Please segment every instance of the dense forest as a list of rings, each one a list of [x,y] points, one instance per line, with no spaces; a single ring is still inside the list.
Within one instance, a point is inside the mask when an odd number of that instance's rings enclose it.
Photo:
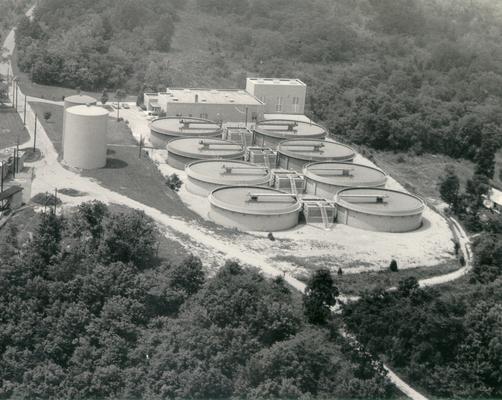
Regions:
[[[325,123],[332,132],[346,141],[386,150],[441,153],[454,157],[474,159],[483,143],[494,150],[501,145],[501,122],[502,54],[502,11],[497,2],[477,0],[314,0],[228,0],[112,1],[88,0],[84,1],[40,0],[41,6],[32,25],[25,19],[18,30],[19,65],[23,71],[32,71],[35,82],[95,89],[124,86],[131,91],[170,85],[214,85],[222,82],[242,87],[245,75],[254,75],[302,78],[309,86],[309,114],[316,120]],[[176,48],[170,49],[171,39]]]
[[[382,365],[351,346],[342,338],[324,308],[315,305],[324,299],[316,295],[315,281],[307,304],[313,321],[304,314],[301,296],[290,289],[281,277],[270,281],[256,271],[229,261],[212,277],[206,278],[201,260],[189,255],[182,263],[172,264],[156,257],[158,234],[155,223],[139,211],[112,211],[100,202],[85,203],[61,217],[50,210],[35,217],[35,229],[31,240],[24,241],[16,224],[10,223],[0,233],[0,398],[32,399],[193,398],[386,398],[394,396],[394,389],[385,376]],[[338,292],[334,286],[329,293],[332,301]]]
[[[18,21],[27,9],[28,6],[32,4],[32,1],[28,0],[0,0],[0,39],[3,43],[4,36],[6,32],[10,31],[12,27],[16,25]]]

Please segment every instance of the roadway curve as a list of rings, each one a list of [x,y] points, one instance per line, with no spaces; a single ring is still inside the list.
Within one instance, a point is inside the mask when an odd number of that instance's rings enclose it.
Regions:
[[[56,187],[78,187],[89,195],[72,201],[80,202],[94,199],[109,203],[115,203],[142,210],[157,222],[167,237],[173,239],[173,232],[189,236],[203,247],[257,268],[267,275],[274,277],[281,276],[293,287],[303,293],[305,289],[305,284],[289,274],[284,274],[281,270],[270,264],[268,258],[243,246],[223,240],[211,232],[180,219],[172,217],[127,197],[104,188],[91,179],[83,177],[62,167],[58,160],[57,154],[41,123],[37,130],[37,145],[44,157],[31,165],[36,171],[36,177],[33,183],[33,194],[49,191]],[[452,273],[419,281],[422,286],[432,286],[455,280],[466,274],[469,270],[471,265],[471,254],[468,236],[456,220],[451,219],[462,250],[465,255],[466,267]],[[384,365],[390,380],[400,391],[410,398],[416,400],[427,400],[427,398],[415,390],[388,367]],[[27,108],[27,128],[31,138],[30,143],[33,143],[35,114],[28,103]],[[4,47],[10,56],[14,49],[14,31],[12,30],[7,37],[4,43]],[[10,69],[9,63],[0,63],[0,73],[6,74]],[[341,331],[342,335],[349,337],[358,345],[356,339],[350,334],[345,331]],[[341,296],[342,301],[355,301],[358,297],[348,297]],[[30,101],[37,101],[48,102],[48,100],[28,97]],[[32,7],[26,15],[31,16],[34,8]],[[19,98],[22,102],[24,94],[20,91]]]

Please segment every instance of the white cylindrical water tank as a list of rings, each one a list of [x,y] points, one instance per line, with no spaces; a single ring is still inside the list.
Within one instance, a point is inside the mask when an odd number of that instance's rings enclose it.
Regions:
[[[66,114],[64,111],[68,108],[79,105],[88,105],[86,104],[96,105],[98,101],[94,98],[86,95],[77,94],[70,96],[64,98],[63,119],[62,145],[64,148],[65,133],[66,119]]]
[[[107,131],[108,111],[101,107],[89,105],[80,105],[69,108],[65,110],[66,120],[66,135],[63,150],[63,160],[71,167],[82,169],[97,169],[106,166],[107,138]]]

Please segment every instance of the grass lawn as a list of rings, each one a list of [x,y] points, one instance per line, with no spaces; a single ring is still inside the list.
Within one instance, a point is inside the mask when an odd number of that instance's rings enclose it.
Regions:
[[[17,53],[15,50],[12,56],[12,66],[14,75],[18,77],[18,83],[23,93],[28,96],[37,97],[49,100],[60,101],[65,97],[79,93],[76,89],[53,86],[44,85],[33,83],[30,78],[29,74],[20,71],[17,65]],[[81,91],[81,93],[94,97],[99,101],[102,93],[102,91],[93,92],[91,91]],[[110,100],[110,104],[114,99],[114,91],[109,91],[108,93]],[[129,96],[123,101],[136,101],[136,96]]]
[[[19,116],[12,108],[0,107],[0,149],[15,146],[17,143],[22,144],[28,141],[30,138],[28,133],[22,122],[21,118]]]
[[[113,118],[109,118],[108,125],[108,148],[107,165],[101,169],[86,171],[82,171],[82,175],[96,179],[102,186],[149,206],[153,207],[167,214],[201,220],[197,215],[189,210],[179,198],[177,194],[165,185],[165,180],[153,162],[144,154],[140,160],[138,156],[138,148],[128,126],[123,122],[118,122]],[[62,155],[61,148],[63,107],[44,103],[31,102],[32,108],[41,116],[46,110],[52,113],[50,120],[46,121],[42,118],[40,120],[60,156]]]

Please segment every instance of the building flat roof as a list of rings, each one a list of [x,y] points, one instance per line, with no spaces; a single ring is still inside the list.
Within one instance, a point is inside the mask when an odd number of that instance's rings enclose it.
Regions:
[[[335,186],[348,187],[368,187],[381,186],[386,183],[387,177],[385,173],[379,169],[359,164],[334,162],[317,162],[309,164],[304,167],[304,174],[309,178],[315,181]]]
[[[280,78],[265,78],[253,77],[249,77],[248,80],[259,84],[280,85],[287,85],[306,86],[306,84],[302,82],[302,81],[298,79]]]
[[[268,170],[262,166],[243,161],[233,160],[205,160],[203,161],[197,161],[189,164],[186,169],[187,175],[192,178],[197,180],[214,184],[237,185],[261,185],[267,183],[270,178],[270,174]]]
[[[285,193],[271,188],[267,188],[251,186],[228,186],[216,189],[209,195],[209,200],[212,205],[227,210],[244,214],[263,215],[279,215],[298,211],[302,207],[294,195],[288,195]],[[258,195],[254,200],[249,194]],[[260,194],[266,195],[260,198]]]
[[[23,190],[24,189],[20,186],[15,185],[6,189],[2,192],[0,194],[0,201],[6,200],[7,199],[11,197],[15,194]]]
[[[177,117],[169,117],[165,118],[162,118],[152,121],[150,125],[150,129],[155,132],[160,134],[167,135],[191,137],[200,136],[220,136],[222,131],[220,125],[213,121],[191,117],[185,117],[181,118]]]
[[[242,145],[221,139],[195,138],[186,138],[176,139],[168,143],[167,148],[168,151],[181,156],[195,159],[216,158],[230,158],[234,157],[236,158],[244,154],[244,150]]]
[[[195,100],[197,95],[197,103],[206,104],[224,104],[247,105],[263,105],[264,103],[244,90],[238,89],[212,89],[190,88],[167,88],[166,92],[159,93],[159,97],[167,98],[167,103],[177,103],[196,104]]]
[[[288,157],[309,161],[351,161],[355,154],[354,150],[348,146],[330,141],[316,140],[287,140],[279,143],[278,152]]]
[[[423,200],[416,196],[407,193],[388,189],[370,188],[350,188],[342,190],[336,194],[335,199],[336,203],[340,206],[351,210],[368,214],[384,215],[389,216],[401,216],[414,215],[423,212],[425,206]],[[383,201],[377,201],[376,197],[381,197]]]
[[[277,119],[273,120],[266,120],[258,122],[253,130],[260,134],[277,138],[290,139],[300,138],[307,139],[324,139],[326,136],[326,129],[319,125],[314,123],[295,120],[281,119]]]

